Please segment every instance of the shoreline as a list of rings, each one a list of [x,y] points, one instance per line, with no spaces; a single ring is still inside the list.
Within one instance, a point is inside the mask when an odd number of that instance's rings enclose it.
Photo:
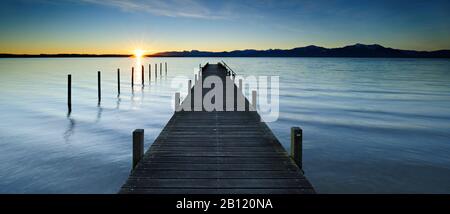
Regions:
[[[412,56],[408,57],[408,56],[395,57],[389,56],[167,56],[152,55],[148,56],[144,56],[141,58],[359,58],[394,59],[450,59],[450,57],[446,56],[438,56],[440,57],[435,56],[423,57],[425,56],[420,57]],[[70,54],[66,55],[57,54],[53,55],[30,55],[0,54],[0,59],[17,58],[134,58],[134,55],[115,55],[111,54],[103,55],[74,55]]]

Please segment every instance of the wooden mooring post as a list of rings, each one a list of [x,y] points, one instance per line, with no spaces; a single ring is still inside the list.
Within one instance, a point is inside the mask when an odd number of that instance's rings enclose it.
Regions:
[[[101,73],[99,70],[97,74],[98,86],[98,104],[100,104],[101,100]]]
[[[165,62],[165,74],[167,77],[167,62]]]
[[[162,78],[162,63],[160,63],[160,75]]]
[[[144,130],[142,129],[137,129],[133,131],[133,159],[132,168],[133,170],[142,158],[144,154]]]
[[[132,67],[131,76],[131,85],[133,88],[134,84],[134,67]]]
[[[141,65],[141,82],[143,86],[144,84],[144,65]]]
[[[69,74],[68,77],[68,99],[67,97],[68,101],[67,99],[68,105],[68,112],[70,113],[72,109],[71,104],[72,103],[71,100],[71,74]]]
[[[118,95],[120,95],[120,70],[118,67],[117,72],[117,83],[118,91]]]
[[[157,77],[157,69],[158,71],[157,67],[157,63],[155,63],[155,81]]]
[[[302,146],[303,148],[302,141],[302,129],[298,127],[291,127],[291,157],[295,162],[300,169],[303,170],[302,167]]]

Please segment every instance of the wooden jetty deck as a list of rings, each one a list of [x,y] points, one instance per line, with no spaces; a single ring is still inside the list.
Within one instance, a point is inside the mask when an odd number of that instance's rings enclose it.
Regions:
[[[297,164],[287,153],[267,125],[261,121],[257,112],[252,110],[250,103],[245,99],[246,107],[245,111],[181,111],[176,111],[150,148],[136,165],[125,184],[124,184],[118,193],[171,194],[291,194],[316,193]],[[233,74],[224,65],[220,64],[207,64],[202,68],[201,79],[214,75],[221,79],[232,78]],[[189,100],[193,100],[195,91],[200,89],[201,84],[194,84],[189,95],[185,99],[180,106],[189,105]],[[233,84],[235,95],[244,96],[237,86]],[[207,93],[209,89],[203,88],[202,97]],[[224,95],[223,105],[226,106],[226,100]],[[234,110],[238,107],[234,101]],[[193,101],[190,106],[194,107]]]

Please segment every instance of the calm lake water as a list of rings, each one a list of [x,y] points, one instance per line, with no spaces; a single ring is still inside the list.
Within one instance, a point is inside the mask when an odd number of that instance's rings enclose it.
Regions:
[[[304,130],[304,169],[308,178],[319,193],[450,193],[450,59],[374,59],[308,58],[224,58],[226,62],[240,75],[280,75],[280,118],[275,122],[268,123],[285,148],[289,150],[290,126],[300,126]],[[0,59],[0,193],[115,193],[125,181],[131,168],[131,132],[137,128],[145,128],[146,149],[150,146],[172,114],[172,96],[178,90],[171,87],[171,80],[177,76],[193,77],[193,72],[199,63],[217,63],[221,58],[161,58],[143,59],[144,64],[168,63],[168,76],[152,81],[150,86],[130,88],[130,68],[138,62],[132,58],[47,58],[43,59]],[[67,74],[72,74],[72,115],[67,116],[66,92]],[[97,107],[97,70],[102,71],[102,103]],[[116,68],[121,68],[122,94],[117,98]],[[135,78],[140,84],[140,67]]]

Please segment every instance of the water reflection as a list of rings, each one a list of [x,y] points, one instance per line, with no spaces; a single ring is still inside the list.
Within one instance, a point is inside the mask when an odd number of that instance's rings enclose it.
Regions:
[[[98,123],[100,120],[102,116],[103,109],[100,104],[99,104],[97,108],[97,112],[96,119],[95,123]]]
[[[67,116],[67,120],[68,118],[69,123],[66,130],[63,134],[63,136],[65,143],[69,143],[70,139],[70,137],[74,134],[74,130],[76,123],[74,119],[70,117],[70,112]]]
[[[131,87],[131,93],[130,102],[132,109],[135,105],[135,94],[134,87]]]
[[[144,99],[144,93],[145,95],[144,90],[144,85],[142,85],[141,90],[141,103],[143,103]]]
[[[116,102],[116,109],[119,109],[120,107],[121,99],[118,95]]]

